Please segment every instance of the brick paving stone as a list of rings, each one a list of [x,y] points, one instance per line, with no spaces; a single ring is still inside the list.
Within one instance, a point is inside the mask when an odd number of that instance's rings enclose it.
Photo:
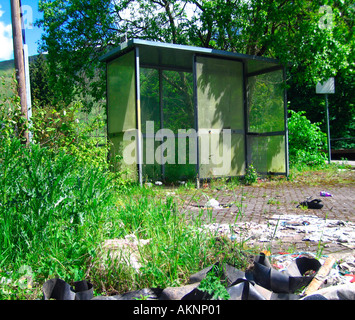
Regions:
[[[353,180],[343,184],[329,184],[313,186],[308,186],[290,182],[284,182],[279,184],[265,183],[252,186],[238,186],[231,190],[201,190],[203,196],[192,202],[190,206],[186,206],[186,201],[184,208],[192,214],[195,215],[202,210],[202,217],[206,223],[209,221],[224,224],[233,224],[236,222],[247,222],[266,223],[275,214],[315,215],[321,218],[355,222],[355,171],[353,171]],[[273,250],[280,250],[293,247],[295,250],[318,251],[323,247],[323,254],[345,250],[350,250],[344,244],[334,243],[318,243],[304,241],[300,238],[288,240],[271,243]],[[313,210],[309,209],[306,210],[296,206],[301,202],[305,201],[308,197],[321,199],[324,206],[320,209]],[[206,195],[210,198],[215,198],[222,205],[232,204],[231,206],[220,209],[207,210],[203,208],[207,200]],[[333,197],[320,197],[320,191],[326,191],[331,193]],[[270,243],[261,243],[260,245],[264,247],[270,246]]]

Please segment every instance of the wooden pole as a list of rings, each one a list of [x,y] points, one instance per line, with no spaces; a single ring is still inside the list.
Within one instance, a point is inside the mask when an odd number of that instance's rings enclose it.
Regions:
[[[19,125],[19,133],[21,137],[27,145],[29,141],[27,126],[27,121],[28,117],[27,112],[26,84],[25,75],[24,56],[23,49],[23,41],[22,34],[21,17],[20,4],[19,0],[10,0],[11,4],[11,9],[12,29],[13,37],[14,59],[15,66],[16,72],[16,79],[18,83],[18,94],[20,98],[21,113],[25,120],[26,126]]]
[[[330,272],[336,260],[333,256],[330,255],[325,261],[323,265],[318,271],[316,275],[310,283],[305,292],[306,296],[311,294],[318,290],[324,282],[326,278]]]

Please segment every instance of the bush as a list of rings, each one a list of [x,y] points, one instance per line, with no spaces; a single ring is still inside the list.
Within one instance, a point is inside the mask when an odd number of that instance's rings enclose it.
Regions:
[[[108,149],[103,142],[92,136],[92,133],[103,128],[104,124],[103,119],[99,117],[95,117],[90,121],[80,121],[79,118],[80,113],[83,108],[81,102],[75,102],[70,105],[65,107],[55,108],[51,106],[35,106],[33,114],[31,131],[33,135],[33,142],[47,147],[56,153],[63,151],[68,154],[74,155],[81,164],[85,164],[89,163],[97,166],[104,167],[108,167],[107,158]]]
[[[95,137],[93,133],[102,132],[105,125],[101,115],[92,117],[89,120],[83,121],[78,120],[83,114],[84,107],[80,101],[75,101],[66,106],[63,102],[58,102],[54,105],[39,103],[37,99],[32,103],[32,116],[29,124],[24,118],[21,113],[20,101],[16,91],[16,80],[13,79],[13,91],[11,96],[0,95],[0,139],[10,140],[15,137],[22,138],[24,130],[29,130],[32,136],[31,144],[38,144],[45,147],[53,153],[58,154],[62,152],[73,155],[80,164],[85,165],[89,164],[104,168],[108,168],[109,164],[107,160],[108,148],[105,139],[101,138]],[[5,86],[3,78],[2,86]]]
[[[297,166],[307,165],[308,166],[314,166],[324,164],[326,157],[325,153],[321,149],[326,147],[326,134],[323,133],[319,127],[319,123],[312,123],[304,116],[305,112],[304,111],[296,112],[290,110],[291,117],[288,119],[289,141],[289,157],[290,165]]]

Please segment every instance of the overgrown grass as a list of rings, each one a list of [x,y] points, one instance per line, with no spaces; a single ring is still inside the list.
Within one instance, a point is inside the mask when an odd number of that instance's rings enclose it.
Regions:
[[[45,281],[54,277],[59,277],[70,283],[80,280],[86,279],[93,283],[96,294],[110,294],[121,293],[146,287],[157,287],[178,286],[186,283],[190,275],[218,261],[228,263],[244,270],[248,265],[250,256],[257,253],[256,249],[247,247],[245,242],[231,241],[227,238],[197,231],[210,215],[202,211],[191,220],[191,216],[181,211],[181,198],[194,200],[209,191],[204,189],[198,191],[191,187],[181,187],[173,191],[157,187],[149,188],[117,183],[116,176],[102,168],[79,163],[75,156],[61,152],[55,153],[48,149],[37,145],[26,147],[16,139],[8,140],[2,139],[0,146],[0,299],[31,299],[42,298],[42,286]],[[151,239],[149,243],[138,250],[142,266],[138,272],[118,260],[111,263],[108,268],[102,268],[102,246],[105,240],[124,237],[132,233],[139,239]],[[313,179],[316,172],[329,182],[334,180],[339,181],[338,171],[339,167],[330,167],[326,170],[313,171]],[[238,180],[229,182],[219,181],[212,182],[213,188],[227,187],[225,188],[243,187]],[[308,170],[294,175],[290,179],[292,183],[306,179]],[[287,183],[285,178],[276,183]],[[242,207],[238,215],[242,215]],[[343,171],[341,176],[346,178]]]
[[[0,246],[0,299],[29,299],[42,298],[42,286],[45,281],[54,277],[59,277],[70,283],[86,278],[93,283],[97,294],[107,294],[120,293],[146,287],[164,287],[184,284],[190,275],[215,262],[223,260],[242,268],[245,261],[245,253],[243,248],[227,239],[216,238],[215,235],[202,233],[197,230],[202,222],[201,217],[196,217],[194,221],[188,223],[184,214],[180,212],[177,199],[171,196],[162,196],[159,188],[141,188],[136,186],[117,188],[114,175],[104,170],[90,166],[79,165],[74,156],[62,153],[54,153],[47,149],[36,145],[26,147],[14,139],[7,142],[2,142],[0,148]],[[105,239],[121,238],[129,234],[134,234],[139,239],[151,239],[149,244],[141,248],[139,252],[143,267],[138,272],[117,261],[104,270],[100,265],[102,246]]]
[[[117,204],[117,223],[121,228],[113,228],[109,238],[122,238],[126,235],[133,233],[138,239],[150,239],[150,243],[139,249],[139,255],[142,262],[142,267],[138,273],[129,268],[117,263],[104,271],[94,262],[95,268],[90,271],[92,279],[101,292],[112,293],[123,292],[140,289],[146,287],[157,287],[164,288],[168,286],[177,286],[186,284],[190,275],[217,261],[222,261],[232,264],[239,268],[246,268],[247,264],[248,249],[243,248],[240,244],[227,238],[221,238],[212,233],[204,233],[198,230],[205,221],[201,218],[205,213],[200,213],[193,221],[182,213],[179,205],[179,199],[169,195],[157,188],[134,188],[120,195]],[[103,278],[112,280],[106,283],[106,287],[100,284]]]
[[[293,183],[314,186],[325,184],[332,185],[343,183],[353,183],[353,176],[352,172],[351,167],[345,163],[330,163],[332,164],[325,163],[321,165],[315,166],[311,166],[293,167],[290,171],[290,175],[288,180]]]
[[[0,195],[0,243],[1,271],[4,278],[16,287],[16,279],[22,275],[17,273],[24,265],[30,268],[33,276],[40,282],[49,277],[58,276],[66,280],[83,277],[85,270],[85,264],[93,249],[93,245],[102,235],[102,226],[111,209],[113,196],[109,174],[92,167],[85,168],[77,165],[75,157],[62,153],[55,155],[45,148],[33,145],[29,148],[24,147],[18,140],[13,139],[11,143],[3,143],[0,149],[0,186],[2,191]],[[2,298],[8,298],[7,294],[8,290],[3,290],[0,294]],[[17,296],[16,290],[10,292]]]

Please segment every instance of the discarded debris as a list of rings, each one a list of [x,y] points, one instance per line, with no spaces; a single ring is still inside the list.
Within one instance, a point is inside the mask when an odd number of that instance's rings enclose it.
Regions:
[[[328,192],[322,191],[320,192],[320,196],[327,197],[332,197],[332,194]]]
[[[102,265],[105,267],[104,265],[107,259],[107,256],[109,256],[111,262],[122,263],[133,268],[138,272],[142,265],[141,264],[139,251],[142,245],[147,245],[150,241],[150,239],[139,239],[133,234],[129,234],[131,235],[126,235],[124,239],[110,239],[105,241],[103,245],[102,261],[103,261]]]
[[[315,292],[311,295],[307,296],[301,299],[310,300],[355,300],[355,284],[353,283],[349,283],[345,284],[328,287],[323,288]]]
[[[43,288],[43,296],[44,300],[48,300],[52,299],[59,300],[89,300],[93,298],[93,285],[85,280],[81,281],[75,282],[73,287],[71,286],[63,280],[58,278],[54,278],[49,280],[44,283]]]
[[[213,199],[208,200],[206,204],[205,205],[206,209],[207,208],[222,209],[223,208],[216,199],[212,198]]]
[[[330,242],[342,244],[350,248],[355,248],[355,224],[351,222],[339,220],[321,218],[314,215],[278,215],[274,214],[265,224],[261,224],[254,222],[237,222],[234,224],[222,224],[216,223],[203,225],[199,230],[202,232],[209,232],[214,233],[218,236],[224,236],[228,237],[232,240],[244,239],[248,239],[249,243],[262,242],[267,242],[278,239],[281,240],[292,241],[297,238],[302,241],[318,242],[321,241],[325,243]]]
[[[200,285],[208,275],[217,276],[225,288],[230,300],[324,300],[355,299],[355,283],[341,282],[333,286],[326,286],[327,279],[332,276],[330,272],[337,269],[332,268],[335,262],[334,257],[328,257],[323,264],[309,253],[287,254],[281,254],[275,257],[260,253],[254,260],[254,266],[245,272],[225,263],[218,262],[190,276],[190,284],[181,287],[155,288],[146,288],[113,296],[99,296],[93,297],[93,287],[89,282],[83,281],[74,283],[75,289],[61,279],[50,279],[43,286],[44,299],[71,300],[134,300],[138,298],[148,300],[214,300],[214,292],[207,292]],[[282,269],[275,268],[272,260],[280,261],[281,257],[290,262]],[[353,256],[348,260],[354,262]],[[306,286],[306,292],[301,291]]]
[[[311,209],[321,209],[323,207],[322,200],[318,199],[315,199],[311,200],[307,200],[303,202],[296,206],[298,207],[300,206],[305,207]]]
[[[336,260],[333,256],[329,256],[325,261],[323,265],[319,270],[315,277],[314,277],[312,281],[307,288],[305,292],[305,296],[312,294],[319,289],[324,282],[325,282],[326,278],[330,272]]]

